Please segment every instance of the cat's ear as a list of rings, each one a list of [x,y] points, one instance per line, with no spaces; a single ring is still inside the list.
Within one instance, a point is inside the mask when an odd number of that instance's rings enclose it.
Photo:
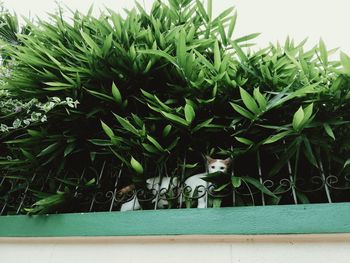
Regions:
[[[224,161],[223,159],[223,163],[227,166],[230,166],[232,162],[232,158],[230,156],[228,159],[227,157]]]
[[[210,164],[216,161],[214,160],[216,159],[211,158],[211,157],[206,155],[205,157],[207,161],[208,164]]]

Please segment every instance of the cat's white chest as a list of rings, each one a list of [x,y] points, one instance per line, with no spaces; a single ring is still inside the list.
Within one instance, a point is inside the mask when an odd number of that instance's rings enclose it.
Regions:
[[[197,174],[190,177],[185,180],[185,187],[188,186],[193,190],[197,187],[202,186],[207,187],[208,185],[208,184],[205,180],[201,179],[207,175],[207,173],[200,173],[202,174]]]
[[[206,208],[207,206],[207,196],[206,192],[210,184],[201,178],[206,177],[207,173],[200,173],[202,174],[197,174],[190,177],[185,180],[184,185],[184,189],[190,192],[190,196],[193,197],[196,190],[199,192],[199,196],[202,196],[197,199],[198,205],[197,203],[197,208]]]

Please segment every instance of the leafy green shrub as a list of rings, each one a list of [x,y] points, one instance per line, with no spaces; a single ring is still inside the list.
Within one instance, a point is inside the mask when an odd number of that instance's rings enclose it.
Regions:
[[[248,185],[270,196],[269,203],[287,203],[291,196],[285,184],[268,186],[259,181],[259,165],[266,179],[279,181],[289,177],[291,185],[300,179],[308,180],[320,172],[345,181],[349,173],[346,161],[349,157],[349,127],[348,120],[350,59],[343,53],[340,61],[329,61],[329,52],[322,41],[311,50],[304,50],[304,42],[297,44],[288,39],[284,45],[273,45],[255,52],[249,51],[250,42],[258,33],[236,38],[234,31],[237,16],[231,8],[212,18],[211,0],[205,9],[200,1],[170,0],[168,5],[159,1],[155,2],[148,15],[138,3],[136,9],[128,11],[125,19],[109,9],[98,18],[74,12],[72,22],[64,20],[61,14],[51,16],[51,21],[28,22],[29,34],[15,34],[21,45],[8,45],[5,50],[15,62],[5,87],[11,94],[13,100],[45,102],[55,97],[64,102],[67,97],[79,102],[78,107],[54,107],[48,113],[46,122],[37,122],[2,135],[3,155],[0,165],[6,179],[30,181],[28,189],[35,195],[29,212],[78,211],[84,207],[81,197],[105,189],[110,189],[114,185],[112,177],[101,177],[102,173],[113,175],[122,167],[119,188],[133,182],[140,188],[148,177],[159,175],[184,178],[198,172],[203,172],[201,154],[234,157],[235,176],[220,182],[219,189],[232,188],[238,190]],[[324,197],[309,195],[300,191],[295,194],[300,202],[324,202]],[[252,200],[243,198],[238,204],[251,204]],[[0,190],[5,200],[8,192]],[[24,184],[17,189],[27,188]],[[65,206],[70,201],[71,207]]]

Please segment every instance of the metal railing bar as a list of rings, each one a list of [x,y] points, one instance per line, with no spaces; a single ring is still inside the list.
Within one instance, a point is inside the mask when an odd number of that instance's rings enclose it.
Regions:
[[[181,181],[180,179],[181,184],[180,191],[179,208],[183,207],[182,206],[183,198],[183,193],[184,187],[183,185],[185,173],[186,159],[186,153],[185,153],[183,161],[183,165],[181,173]]]
[[[28,183],[23,194],[23,196],[19,205],[17,209],[16,214],[19,214],[20,210],[22,207],[24,203],[26,196],[27,198],[27,193],[30,186],[30,182],[31,184],[34,180],[36,176],[35,172],[32,178],[31,179],[29,183],[28,181]]]
[[[115,181],[113,193],[111,203],[109,209],[109,211],[112,211],[114,204],[115,199],[117,191],[117,187],[120,177],[122,173],[123,167],[123,163],[122,163],[119,171],[117,176],[116,177],[116,181]]]
[[[102,165],[101,171],[100,172],[96,179],[96,182],[98,186],[99,184],[99,183],[102,177],[105,167],[106,161],[104,161]],[[91,212],[93,208],[96,198],[96,193],[94,193],[92,198],[91,203],[89,208],[89,212]]]
[[[261,184],[262,186],[263,184],[262,171],[261,166],[260,153],[261,152],[257,151],[257,162],[258,170],[259,180]],[[262,205],[265,206],[265,196],[263,192],[261,192],[261,197]]]
[[[325,183],[324,182],[324,187],[328,203],[332,203],[332,200],[329,188],[326,182],[326,179],[323,167],[323,164],[320,157],[319,159],[318,157],[319,161],[320,173],[322,178]]]
[[[297,196],[296,195],[295,184],[293,179],[291,165],[290,160],[287,161],[288,173],[291,186],[292,193],[293,199],[295,204],[298,204]]]

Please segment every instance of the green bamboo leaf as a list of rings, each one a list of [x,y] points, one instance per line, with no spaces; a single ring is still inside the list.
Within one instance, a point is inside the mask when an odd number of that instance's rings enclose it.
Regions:
[[[121,155],[117,152],[111,147],[109,147],[110,151],[120,160],[126,165],[129,167],[131,167],[130,163]]]
[[[241,137],[239,137],[235,136],[235,139],[243,144],[248,145],[249,145],[249,146],[254,144],[254,142],[248,139]]]
[[[176,115],[162,111],[161,110],[161,114],[166,118],[171,121],[175,122],[176,123],[187,127],[188,126],[188,122],[184,119]]]
[[[123,118],[118,115],[113,113],[113,114],[116,118],[122,127],[126,130],[132,133],[137,136],[139,136],[140,135],[138,129],[135,128],[128,120]]]
[[[27,161],[25,160],[11,159],[13,160],[0,160],[0,165],[18,165],[27,163]]]
[[[202,1],[196,0],[196,3],[197,9],[200,14],[204,19],[207,22],[209,22],[209,18],[206,11],[205,12],[205,8],[204,8],[202,3],[200,2]]]
[[[3,142],[3,143],[8,144],[19,144],[24,143],[31,142],[34,140],[31,138],[22,138],[24,139],[19,139],[11,140]]]
[[[255,88],[253,92],[253,95],[256,101],[258,102],[260,110],[263,111],[265,110],[267,105],[267,101],[266,99],[261,93],[259,89],[260,88]]]
[[[153,106],[147,103],[147,106],[154,111],[157,112],[161,113],[162,110],[160,108],[156,107]]]
[[[224,184],[219,187],[214,189],[215,192],[220,192],[221,191],[230,185],[230,183],[225,183],[227,184]]]
[[[255,38],[261,34],[259,33],[254,33],[252,34],[248,34],[250,35],[243,36],[234,40],[236,44],[237,43],[243,42],[254,39]]]
[[[180,137],[177,137],[176,139],[172,141],[172,143],[168,146],[166,150],[168,151],[166,152],[170,152],[177,146],[179,139],[180,141]]]
[[[76,146],[75,143],[71,143],[67,145],[64,151],[64,157],[65,157],[72,153],[74,150]]]
[[[197,29],[194,25],[191,25],[190,29],[186,36],[186,42],[192,42],[192,41]]]
[[[212,203],[212,207],[215,208],[220,208],[222,203],[222,198],[213,198]]]
[[[340,87],[341,89],[343,82],[344,84],[344,79],[341,75],[339,76],[338,76],[331,86],[330,90],[331,89],[334,92],[340,90]]]
[[[299,191],[296,191],[296,195],[298,200],[303,204],[309,204],[310,202],[307,196],[303,193]]]
[[[230,102],[231,106],[235,109],[234,110],[243,116],[251,120],[254,120],[254,115],[247,110],[240,106],[236,104],[231,102],[231,104]]]
[[[321,82],[318,82],[313,84],[305,86],[296,90],[292,93],[291,93],[289,98],[291,99],[295,97],[301,97],[307,95],[307,94],[318,93],[322,91],[322,89],[316,89],[316,87],[318,87],[320,83]]]
[[[69,83],[57,82],[45,82],[43,83],[49,86],[56,87],[64,87],[71,88],[72,86],[73,85]]]
[[[34,203],[34,206],[40,206],[56,204],[56,205],[60,203],[64,202],[65,198],[65,195],[60,193],[59,194],[55,194],[48,197],[40,200]]]
[[[329,137],[330,136],[333,140],[335,140],[335,136],[332,129],[328,123],[323,123],[323,128],[324,126],[325,131]]]
[[[100,92],[94,91],[95,90],[91,90],[84,88],[83,89],[85,90],[90,94],[96,97],[107,101],[114,102],[114,100],[112,96],[109,96]]]
[[[101,122],[102,128],[108,137],[112,139],[114,136],[114,134],[111,128],[106,124],[102,121]]]
[[[97,179],[93,178],[92,179],[86,182],[85,185],[86,186],[90,186],[95,184],[96,180]]]
[[[44,90],[49,91],[61,91],[66,90],[72,88],[70,87],[64,86],[66,87],[47,87],[43,88]]]
[[[111,140],[94,139],[93,139],[92,139],[88,140],[88,141],[95,145],[100,146],[112,146],[113,144],[112,145]]]
[[[248,58],[243,51],[239,45],[234,41],[230,41],[231,44],[234,49],[235,49],[238,56],[242,62],[247,62],[248,60]]]
[[[296,60],[295,55],[296,54],[291,52],[285,51],[285,53],[287,56],[297,68],[301,69],[302,68],[300,63]]]
[[[237,17],[237,13],[236,10],[231,19],[231,20],[228,30],[227,36],[230,40],[232,37],[233,33],[236,23]]]
[[[164,103],[156,96],[154,94],[154,98],[162,108],[166,111],[171,111],[172,109]]]
[[[280,140],[284,138],[288,135],[292,133],[292,131],[288,130],[286,131],[284,131],[279,133],[275,135],[273,135],[269,137],[263,141],[263,144],[270,144]]]
[[[349,165],[350,165],[350,159],[347,159],[344,164],[343,167],[344,168]]]
[[[313,153],[313,151],[311,145],[309,141],[305,136],[303,139],[303,141],[305,146],[304,150],[305,156],[309,161],[309,162],[317,168],[318,168],[318,165],[315,157]]]
[[[41,157],[49,154],[53,152],[59,148],[60,144],[57,142],[55,143],[53,143],[48,146],[40,152],[37,156],[37,157]]]
[[[272,197],[277,198],[277,196],[273,193],[261,183],[260,182],[260,181],[254,178],[250,177],[247,177],[245,176],[240,178],[247,183],[248,183],[254,186],[258,189],[265,194],[266,194]]]
[[[36,160],[35,159],[34,155],[27,151],[21,148],[20,149],[22,153],[28,160],[32,161]]]
[[[274,176],[279,173],[282,168],[286,166],[287,163],[294,154],[295,154],[299,147],[299,142],[298,140],[294,140],[293,142],[284,153],[280,156],[279,157],[278,161],[273,166],[270,170],[268,176]]]
[[[241,182],[242,182],[241,178],[236,176],[232,176],[231,179],[232,186],[236,187],[234,188],[239,188],[241,186]]]
[[[234,9],[234,7],[230,7],[226,9],[222,12],[213,20],[211,24],[214,25],[218,25],[216,24],[220,21],[227,21],[231,18],[229,17],[228,17],[232,12]]]
[[[195,126],[192,130],[193,133],[203,128],[210,127],[211,122],[215,119],[214,118],[210,118],[210,119],[204,121]]]
[[[224,27],[222,24],[222,22],[219,22],[218,27],[218,31],[219,31],[222,42],[224,45],[225,47],[227,44],[227,39]]]
[[[147,138],[156,148],[157,149],[161,152],[164,152],[165,151],[163,147],[152,137],[148,135],[147,134]]]
[[[209,69],[212,70],[210,69],[214,69],[214,68],[211,62],[208,61],[208,59],[196,50],[194,50],[195,54],[197,55],[199,60]]]
[[[184,108],[185,118],[188,123],[191,124],[193,120],[195,117],[195,112],[193,108],[190,104],[187,103]]]
[[[121,105],[122,103],[122,98],[121,94],[119,90],[116,86],[114,82],[112,84],[112,93],[113,97],[118,105]]]
[[[139,118],[141,117],[139,117],[135,114],[131,113],[132,118],[137,125],[141,128],[144,126],[144,122]]]
[[[152,100],[154,99],[154,95],[142,89],[140,89],[140,90],[143,95],[144,96],[149,99]]]
[[[304,112],[302,107],[300,106],[298,110],[295,113],[293,117],[293,120],[292,125],[294,130],[298,131],[300,129],[302,122],[304,118]]]
[[[47,52],[45,50],[45,53],[51,60],[52,61],[60,68],[62,65],[59,61]]]
[[[110,51],[112,46],[113,40],[113,33],[112,31],[104,41],[104,43],[102,49],[103,55],[106,56]]]
[[[190,164],[191,163],[188,163],[184,164],[179,164],[180,167],[188,169],[186,168],[191,169],[192,169],[198,166],[198,163]]]
[[[169,134],[172,128],[172,125],[169,124],[165,126],[163,130],[162,135],[163,137],[167,137]]]
[[[350,76],[350,57],[344,53],[342,52],[341,51],[340,56],[341,63],[343,67],[343,73],[349,76]]]
[[[99,47],[90,36],[86,33],[82,31],[81,30],[81,35],[85,41],[97,54],[101,54],[101,51]]]
[[[167,53],[161,50],[153,50],[149,49],[151,50],[138,50],[139,53],[148,54],[162,57],[166,59],[172,64],[176,67],[178,68],[179,66],[176,59]]]
[[[147,150],[149,152],[154,154],[159,153],[159,152],[156,147],[155,147],[152,145],[144,143],[142,143],[142,145],[146,151]]]
[[[142,166],[137,160],[132,157],[131,158],[130,164],[134,171],[139,174],[143,174],[144,171]]]
[[[42,137],[43,137],[43,133],[35,130],[29,129],[27,129],[27,132],[30,136],[39,138]]]
[[[313,103],[309,104],[306,108],[304,108],[303,112],[304,110],[304,117],[300,126],[301,127],[302,127],[309,122],[310,119],[312,115],[313,111]]]
[[[221,57],[220,50],[219,46],[218,41],[215,41],[214,46],[214,67],[216,71],[219,71],[221,64]]]
[[[209,20],[210,22],[212,18],[212,0],[208,0],[207,3],[207,12]]]
[[[240,94],[243,102],[246,107],[252,112],[256,115],[260,113],[259,107],[254,99],[248,92],[241,88],[239,88],[240,90]]]
[[[177,46],[176,53],[178,63],[181,67],[185,67],[186,65],[186,33],[184,29],[182,29],[179,34],[179,38],[177,42]]]
[[[322,62],[324,66],[327,66],[328,62],[328,53],[324,42],[321,37],[319,43],[320,57]]]

